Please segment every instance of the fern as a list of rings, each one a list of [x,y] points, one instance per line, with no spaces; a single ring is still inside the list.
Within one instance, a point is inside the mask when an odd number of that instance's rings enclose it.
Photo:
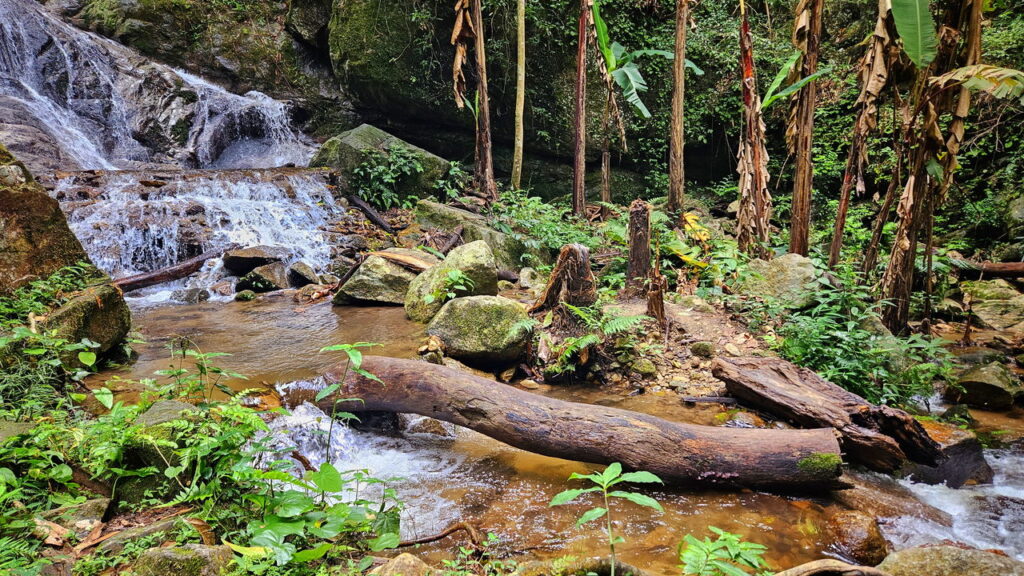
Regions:
[[[50,563],[46,560],[38,558],[37,543],[27,539],[15,539],[8,537],[0,537],[0,573],[8,574],[23,573],[31,573]]]
[[[619,316],[606,319],[601,326],[601,331],[606,335],[612,335],[624,332],[632,329],[644,322],[652,319],[648,316],[644,315],[634,315],[632,316]]]

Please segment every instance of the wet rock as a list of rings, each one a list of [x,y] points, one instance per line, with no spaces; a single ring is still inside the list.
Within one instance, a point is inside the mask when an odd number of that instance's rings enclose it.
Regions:
[[[799,255],[790,253],[767,261],[759,259],[752,260],[748,266],[748,272],[737,282],[736,289],[740,294],[772,300],[789,309],[803,309],[814,303],[815,291],[806,289],[806,285],[817,278],[818,273],[810,259]]]
[[[955,357],[957,362],[964,364],[988,364],[994,362],[999,362],[1005,359],[1005,354],[987,347],[967,347],[965,348],[953,347],[951,351]]]
[[[966,281],[961,283],[961,288],[963,292],[971,297],[971,311],[983,326],[999,330],[1024,331],[1024,294],[1019,293],[1007,280],[998,279],[994,280]]]
[[[326,49],[326,40],[327,26],[330,20],[332,4],[332,0],[294,0],[289,3],[286,25],[287,30],[301,41],[311,47],[322,49]]]
[[[1024,563],[996,553],[975,549],[944,545],[937,545],[906,549],[893,553],[878,565],[878,569],[895,576],[1024,576]]]
[[[352,302],[372,302],[390,304],[403,304],[412,283],[418,274],[378,255],[370,255],[359,267],[349,280],[341,287],[333,303],[340,305]],[[387,248],[384,252],[414,257],[437,265],[438,259],[421,251],[399,248]]]
[[[408,434],[426,434],[444,437],[454,437],[454,426],[433,418],[418,416],[413,416],[404,423],[404,432]]]
[[[273,263],[258,267],[253,270],[241,278],[236,285],[236,290],[250,290],[259,293],[269,292],[286,289],[289,285],[286,269],[283,262],[273,262]]]
[[[887,556],[887,543],[882,535],[877,522],[873,517],[857,511],[844,511],[831,516],[828,521],[828,528],[837,551],[842,555],[858,564],[869,566],[875,566]]]
[[[186,288],[188,289],[176,290],[170,295],[172,299],[183,303],[194,304],[207,301],[211,296],[210,292],[205,289],[199,288]]]
[[[210,546],[198,544],[186,544],[182,546],[152,548],[143,552],[134,563],[133,572],[138,576],[220,576],[233,560],[233,551],[227,546]]]
[[[312,267],[305,263],[300,261],[293,264],[289,267],[287,272],[289,284],[295,288],[300,288],[307,285],[319,283],[319,277],[315,272]]]
[[[427,333],[438,337],[443,341],[446,353],[451,357],[480,365],[491,365],[509,363],[521,358],[525,353],[531,331],[517,324],[527,319],[526,311],[518,302],[495,296],[474,296],[463,298],[457,298],[444,305],[428,326]]]
[[[940,421],[956,425],[966,425],[974,428],[978,423],[971,413],[968,406],[961,404],[955,404],[946,409],[939,417]]]
[[[727,427],[748,428],[764,428],[766,425],[763,419],[752,413],[744,411],[739,411],[732,414],[726,424]]]
[[[76,505],[59,508],[45,512],[41,516],[46,520],[56,523],[74,533],[79,540],[84,539],[102,520],[111,503],[110,498],[96,498]]]
[[[365,150],[385,151],[394,146],[405,148],[422,166],[421,172],[399,180],[396,184],[396,190],[400,198],[423,197],[433,194],[435,184],[448,170],[449,162],[444,159],[369,124],[364,124],[342,133],[326,141],[316,153],[310,162],[310,167],[323,167],[335,170],[343,182],[351,178],[355,168],[366,160]]]
[[[943,526],[951,526],[953,520],[949,514],[922,502],[908,489],[890,477],[847,470],[840,479],[843,483],[850,484],[852,488],[831,492],[832,498],[838,503],[878,519],[912,516],[934,522]]]
[[[101,354],[110,351],[124,340],[131,327],[131,318],[129,309],[120,291],[112,286],[106,284],[88,288],[56,310],[48,315],[45,323],[46,329],[56,331],[57,336],[76,343],[87,338],[99,344],[95,351]]]
[[[713,358],[716,352],[714,344],[706,341],[691,343],[690,350],[693,355],[698,357],[708,359]]]
[[[387,562],[383,565],[376,568],[369,573],[372,576],[430,576],[439,572],[414,556],[408,553],[403,553]]]
[[[497,288],[499,292],[515,290],[517,286],[513,282],[505,280],[499,280]]]
[[[525,289],[543,288],[546,284],[547,280],[544,276],[531,267],[523,267],[519,273],[519,286]]]
[[[336,247],[340,255],[352,258],[368,249],[368,242],[364,236],[352,234],[354,235],[346,235],[338,237],[336,241]]]
[[[969,369],[958,378],[958,386],[950,386],[946,389],[945,398],[950,401],[966,404],[970,406],[995,410],[1007,410],[1012,407],[1015,397],[1023,392],[1019,379],[1002,364],[998,362],[993,362],[988,364]]]
[[[441,263],[430,268],[417,276],[410,284],[403,301],[407,315],[410,319],[420,322],[427,322],[439,311],[444,303],[445,293],[450,281],[449,273],[459,271],[470,279],[473,284],[469,290],[459,293],[460,296],[494,295],[498,293],[497,270],[494,257],[489,245],[482,241],[474,241],[453,249]]]
[[[453,230],[459,226],[463,226],[463,238],[467,243],[481,240],[487,243],[493,254],[496,265],[502,269],[516,269],[523,264],[522,257],[528,253],[542,263],[548,263],[553,260],[550,252],[543,250],[531,250],[522,242],[489,226],[486,218],[481,215],[428,200],[421,200],[416,204],[415,213],[416,221],[423,228],[437,228],[449,231]]]
[[[210,287],[210,292],[222,296],[230,296],[235,292],[234,285],[234,281],[230,279],[225,279],[216,283]]]
[[[914,481],[929,484],[945,484],[951,488],[958,488],[966,484],[990,483],[993,478],[993,471],[984,457],[983,448],[974,433],[951,424],[929,420],[920,422],[929,436],[939,444],[946,459],[937,466],[933,467],[908,462],[900,472]]]
[[[3,170],[3,182],[0,186],[0,295],[4,295],[33,280],[47,277],[61,268],[88,259],[82,246],[70,229],[57,201],[50,197],[33,179],[28,170],[0,144],[0,166]]]
[[[237,276],[243,276],[259,267],[282,261],[287,257],[287,251],[281,248],[264,246],[258,246],[228,251],[223,256],[223,266],[230,273]]]
[[[235,294],[234,299],[238,301],[246,302],[254,300],[259,296],[254,291],[250,290],[241,290]]]

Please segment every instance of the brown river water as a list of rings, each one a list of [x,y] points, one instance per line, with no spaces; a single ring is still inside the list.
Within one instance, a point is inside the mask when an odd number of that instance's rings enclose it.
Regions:
[[[449,436],[420,433],[398,437],[366,432],[347,431],[351,450],[341,464],[370,471],[379,478],[399,477],[394,485],[407,506],[403,515],[403,536],[422,537],[439,532],[454,521],[465,520],[500,537],[497,554],[520,560],[555,558],[566,555],[589,558],[608,551],[597,526],[575,527],[575,518],[598,500],[552,508],[546,505],[555,494],[574,485],[566,480],[571,473],[592,470],[590,465],[540,456],[515,449],[469,430],[449,429]],[[146,343],[134,346],[140,357],[132,365],[99,376],[140,380],[171,364],[166,345],[176,337],[188,337],[201,351],[230,353],[216,364],[247,375],[249,380],[229,383],[238,389],[266,386],[309,378],[340,359],[337,353],[318,353],[324,345],[362,341],[382,343],[371,353],[413,358],[424,334],[422,326],[406,321],[402,307],[332,307],[329,302],[302,306],[283,296],[252,302],[219,302],[134,309],[134,322]],[[710,536],[707,526],[716,526],[768,547],[767,560],[776,571],[832,554],[826,519],[840,508],[828,500],[743,491],[727,492],[663,489],[646,492],[664,505],[664,515],[626,502],[613,505],[615,524],[627,541],[617,547],[622,560],[659,574],[678,574],[677,546],[685,535]],[[577,402],[611,404],[677,421],[716,425],[726,409],[716,404],[683,405],[675,395],[622,397],[596,389],[543,387],[538,392]],[[449,557],[457,536],[424,547],[418,552],[437,564]]]

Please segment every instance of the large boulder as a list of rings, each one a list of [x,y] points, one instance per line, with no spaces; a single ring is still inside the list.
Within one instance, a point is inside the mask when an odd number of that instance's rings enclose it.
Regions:
[[[980,550],[947,545],[938,545],[913,548],[902,550],[889,555],[878,567],[881,571],[896,576],[1024,576],[1024,563],[996,553]]]
[[[444,293],[451,271],[457,271],[463,273],[473,282],[472,289],[459,294],[459,296],[494,295],[498,293],[497,271],[493,254],[488,244],[482,241],[476,241],[458,247],[452,250],[443,262],[426,270],[415,278],[410,284],[404,300],[407,316],[414,321],[427,322],[439,311],[444,303]]]
[[[388,304],[404,304],[411,283],[417,278],[417,273],[379,255],[370,255],[359,267],[349,280],[344,284],[335,297],[334,303],[339,305],[351,302],[372,302]],[[435,266],[441,261],[426,252],[401,248],[388,248],[382,252],[412,257]]]
[[[47,329],[55,331],[58,336],[73,342],[78,342],[86,338],[100,345],[95,351],[100,354],[108,352],[125,339],[131,327],[131,318],[130,311],[120,291],[108,283],[87,288],[60,307],[47,315],[45,325]]]
[[[286,250],[280,247],[257,246],[232,250],[225,252],[222,258],[224,268],[233,275],[244,276],[256,268],[285,260],[288,255]]]
[[[973,484],[990,483],[993,478],[993,471],[983,455],[983,447],[973,432],[948,423],[932,420],[923,420],[921,423],[930,437],[940,445],[943,455],[947,458],[935,466],[928,466],[911,462],[905,464],[901,472],[915,482],[931,484],[944,484],[951,488],[958,488],[969,483]]]
[[[961,284],[962,291],[971,298],[971,311],[980,323],[986,327],[998,330],[1009,330],[1024,332],[1024,294],[1019,293],[1007,280],[998,279],[994,280],[966,281]]]
[[[34,180],[27,168],[0,145],[0,295],[4,295],[33,280],[47,277],[61,268],[88,259],[83,247],[71,231],[57,201],[51,198]]]
[[[1007,410],[1012,407],[1015,397],[1024,394],[1024,390],[1021,386],[1020,379],[1002,364],[998,362],[991,363],[972,368],[960,375],[956,386],[946,387],[945,398],[953,402],[963,403],[971,406],[993,410]]]
[[[236,285],[236,290],[240,292],[247,290],[259,293],[281,290],[288,288],[289,284],[287,270],[283,262],[278,261],[262,266],[257,267],[240,279]]]
[[[523,306],[512,300],[495,296],[473,296],[451,300],[444,305],[428,326],[427,333],[440,339],[443,343],[446,354],[457,359],[478,365],[506,364],[518,360],[525,354],[531,331],[520,323],[528,318]]]
[[[523,264],[523,255],[528,254],[543,264],[552,261],[552,254],[543,250],[531,250],[521,241],[509,235],[490,227],[484,216],[429,200],[422,200],[417,203],[415,211],[416,222],[423,228],[437,228],[449,231],[453,230],[459,226],[463,227],[462,237],[467,242],[482,240],[490,246],[497,266],[501,269],[518,270]]]
[[[133,572],[138,576],[220,576],[234,559],[233,551],[227,546],[212,546],[197,544],[186,544],[181,546],[151,548],[143,552],[134,563]]]
[[[818,273],[812,261],[801,255],[789,253],[770,260],[755,259],[749,262],[748,271],[737,283],[735,287],[738,292],[744,295],[761,297],[775,302],[789,309],[795,310],[805,308],[814,303],[815,291],[807,289],[807,284],[817,279]]]
[[[399,181],[397,191],[400,197],[424,197],[433,194],[436,181],[447,173],[449,162],[442,158],[371,125],[364,124],[342,133],[326,141],[320,148],[310,162],[310,167],[324,167],[334,169],[344,182],[352,178],[353,170],[366,160],[365,151],[372,150],[386,152],[389,148],[397,146],[407,149],[422,167],[422,171]]]

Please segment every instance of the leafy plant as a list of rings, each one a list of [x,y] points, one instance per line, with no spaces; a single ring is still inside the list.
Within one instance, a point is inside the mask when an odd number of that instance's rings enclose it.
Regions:
[[[772,573],[767,571],[763,555],[767,548],[762,545],[743,541],[738,536],[710,525],[709,529],[718,537],[713,541],[707,536],[701,541],[688,533],[679,546],[678,553],[683,574],[689,576],[750,576],[752,569],[757,576],[768,576]]]
[[[473,290],[475,283],[472,279],[460,270],[449,270],[444,278],[442,283],[435,292],[429,294],[424,297],[424,301],[429,304],[438,301],[442,303],[455,298],[461,293],[466,294]]]
[[[330,384],[317,393],[315,397],[315,402],[319,402],[338,391],[345,381],[350,371],[363,377],[383,384],[379,378],[362,368],[363,355],[360,349],[369,347],[380,346],[376,343],[362,342],[332,345],[320,349],[320,353],[340,351],[345,353],[346,357],[345,369],[339,381]],[[349,412],[338,412],[337,408],[340,403],[347,401],[358,401],[358,399],[346,399],[336,398],[332,403],[331,419],[326,446],[328,450],[331,445],[335,423],[338,418],[345,420],[359,420],[356,416]]]
[[[593,249],[600,244],[600,239],[593,234],[585,222],[573,216],[567,207],[546,203],[541,198],[529,196],[525,191],[503,191],[498,201],[491,205],[489,214],[491,225],[500,231],[510,235],[532,249],[542,249],[553,252],[570,243],[580,243]]]
[[[445,174],[435,182],[434,189],[437,196],[441,201],[459,198],[472,185],[472,173],[467,171],[460,162],[454,161],[448,164],[448,168]]]
[[[411,207],[410,199],[401,197],[400,188],[412,176],[423,172],[424,168],[418,157],[405,146],[394,144],[383,150],[368,148],[363,151],[363,161],[353,169],[353,186],[361,198],[384,209],[401,206]]]
[[[929,65],[936,55],[937,51],[937,37],[929,0],[892,0],[891,13],[905,52],[918,68],[922,69]]]
[[[558,494],[550,501],[549,506],[554,506],[567,504],[588,493],[601,493],[604,505],[591,508],[584,512],[577,521],[577,527],[604,518],[605,522],[604,530],[607,537],[610,552],[611,576],[615,576],[616,564],[616,556],[615,545],[625,540],[614,533],[611,509],[611,499],[621,499],[662,512],[663,508],[655,499],[640,493],[610,489],[623,482],[634,483],[663,483],[656,475],[645,471],[639,471],[623,473],[621,464],[616,462],[609,465],[603,472],[584,475],[573,473],[568,480],[586,480],[595,486],[588,488],[566,490]]]

